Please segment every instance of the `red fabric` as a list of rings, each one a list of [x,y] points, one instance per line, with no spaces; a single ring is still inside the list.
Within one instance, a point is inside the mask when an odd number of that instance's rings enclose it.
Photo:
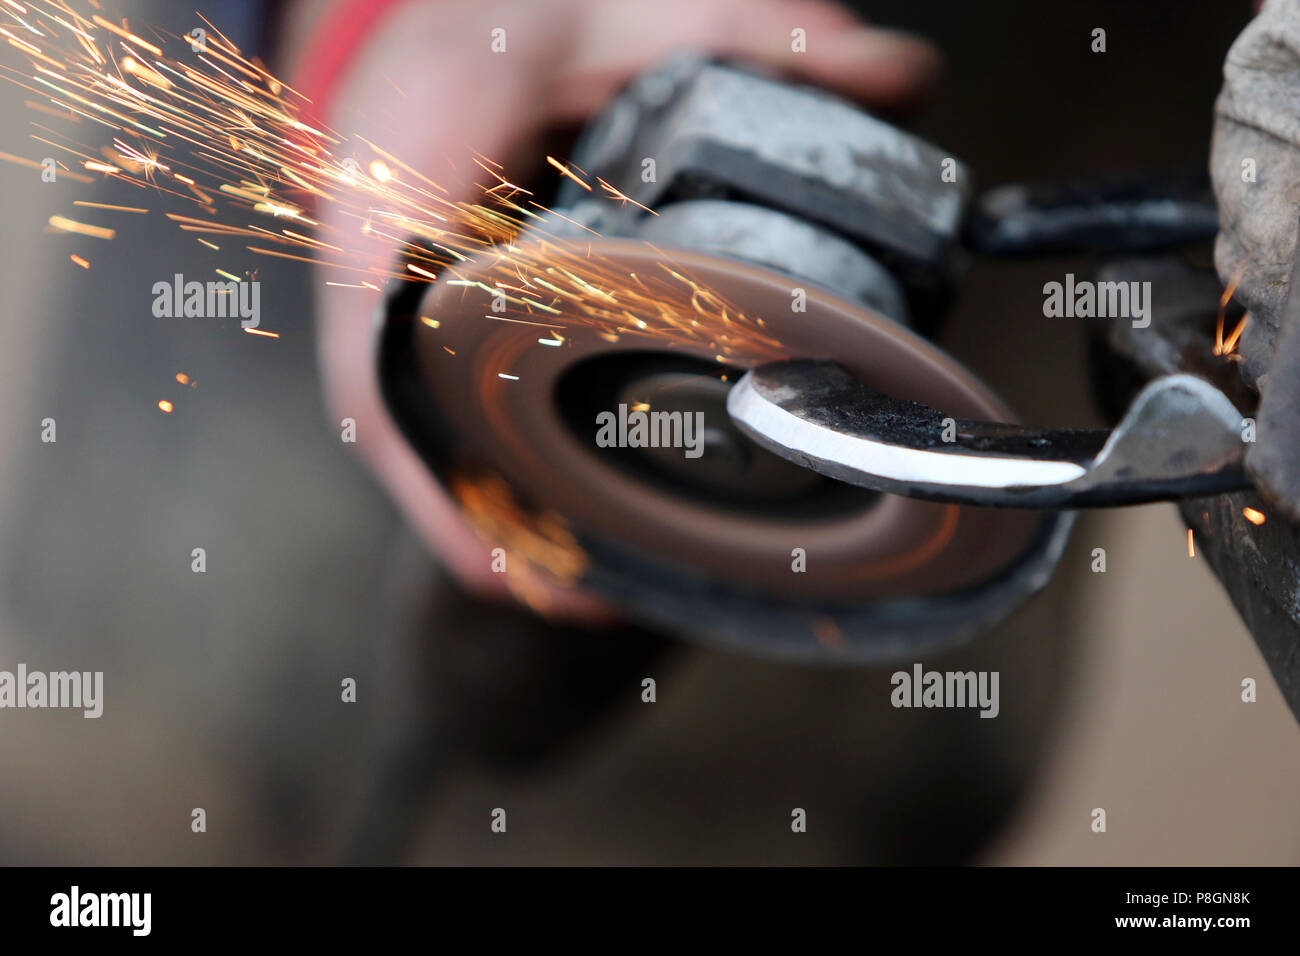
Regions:
[[[324,122],[339,83],[358,52],[384,15],[403,0],[339,0],[324,18],[309,40],[300,60],[294,87],[312,102],[303,111],[308,121]]]

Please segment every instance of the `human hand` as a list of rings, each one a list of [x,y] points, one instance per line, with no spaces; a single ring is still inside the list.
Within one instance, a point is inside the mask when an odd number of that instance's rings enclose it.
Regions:
[[[575,123],[595,112],[636,74],[679,49],[701,50],[760,65],[877,107],[903,107],[927,89],[938,72],[939,56],[929,44],[904,34],[866,26],[840,6],[818,0],[550,0],[441,0],[397,5],[378,25],[342,78],[323,118],[332,129],[371,140],[448,189],[452,201],[474,199],[474,153],[508,164],[550,127]],[[357,448],[421,535],[462,585],[481,595],[506,596],[502,576],[490,572],[490,546],[479,539],[384,412],[372,362],[371,321],[380,297],[369,290],[332,288],[318,304],[320,356],[328,400],[335,414],[357,421]],[[360,234],[359,222],[337,207],[319,212],[325,231],[350,238],[344,260],[376,255],[393,261],[397,251],[380,249]],[[557,586],[549,588],[546,610],[553,615],[591,619],[606,612],[591,596]],[[490,51],[492,30],[506,29],[506,53]],[[805,30],[807,52],[795,52],[790,39],[795,28]]]

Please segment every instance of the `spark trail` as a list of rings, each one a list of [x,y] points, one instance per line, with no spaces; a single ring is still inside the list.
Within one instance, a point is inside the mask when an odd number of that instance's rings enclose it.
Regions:
[[[508,302],[507,317],[559,330],[579,325],[611,338],[636,333],[669,344],[697,345],[725,359],[771,353],[779,347],[759,317],[746,315],[661,256],[659,275],[630,274],[599,254],[598,245],[561,236],[550,229],[565,217],[536,203],[529,192],[508,181],[501,166],[481,156],[473,159],[487,181],[472,202],[453,200],[447,190],[379,145],[307,122],[311,104],[254,58],[247,57],[206,18],[203,43],[115,21],[62,0],[0,0],[0,35],[26,64],[21,68],[0,64],[0,75],[33,94],[26,104],[41,115],[32,138],[59,151],[61,172],[76,181],[118,180],[185,200],[194,214],[164,213],[178,228],[214,250],[236,241],[258,256],[326,265],[335,285],[377,289],[392,278],[478,287]],[[631,200],[605,181],[589,182],[580,172],[548,155],[550,166],[596,195],[624,205]],[[489,281],[462,281],[457,265],[486,255],[492,263]],[[56,215],[51,226],[109,239],[114,230]],[[329,229],[316,214],[328,205],[355,229]],[[80,207],[139,214],[145,209],[81,202]],[[0,159],[38,167],[34,160],[1,152]],[[75,128],[70,133],[45,124],[54,122]]]

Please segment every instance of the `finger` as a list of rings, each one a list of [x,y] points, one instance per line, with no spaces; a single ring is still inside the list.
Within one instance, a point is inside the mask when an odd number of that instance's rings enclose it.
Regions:
[[[624,4],[599,6],[584,22],[565,65],[557,75],[551,97],[553,119],[570,123],[594,112],[634,76],[677,50],[695,49],[764,66],[846,95],[870,106],[897,108],[909,104],[930,89],[939,74],[941,61],[937,50],[924,40],[903,33],[866,26],[838,5],[818,2],[805,3],[788,0],[719,0],[710,4],[692,0],[633,0]]]

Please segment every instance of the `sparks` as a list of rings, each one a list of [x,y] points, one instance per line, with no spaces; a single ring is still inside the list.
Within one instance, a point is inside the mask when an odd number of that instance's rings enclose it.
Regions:
[[[111,240],[116,235],[115,230],[83,223],[58,215],[54,215],[49,218],[48,222],[49,226],[59,231],[73,233],[101,239]]]
[[[596,238],[596,231],[538,203],[491,159],[474,154],[472,161],[489,179],[474,199],[454,201],[450,192],[374,142],[306,124],[298,114],[305,101],[211,28],[206,55],[195,60],[183,36],[184,54],[173,58],[124,24],[105,17],[67,21],[61,0],[38,0],[33,5],[50,23],[28,72],[9,70],[4,76],[35,95],[31,102],[75,123],[88,118],[109,131],[107,143],[82,146],[46,136],[37,137],[84,170],[196,204],[193,216],[165,212],[184,232],[259,238],[245,247],[254,254],[327,267],[334,285],[377,291],[395,275],[426,282],[455,281],[457,264],[494,254],[496,265],[480,288],[504,291],[509,308],[490,319],[558,328],[586,327],[608,342],[637,333],[672,344],[709,348],[719,361],[773,357],[779,346],[765,331],[761,316],[749,317],[674,267],[665,253],[664,276],[629,275],[589,243],[573,241],[569,224]],[[642,206],[605,179],[594,189],[583,170],[547,155],[556,173],[607,201]],[[112,239],[112,230],[59,217],[51,227]],[[248,222],[251,216],[312,226],[313,234]],[[143,214],[146,206],[82,203],[110,211]],[[330,227],[321,223],[318,210],[327,205],[334,210]],[[220,252],[224,243],[195,237],[208,248]],[[538,346],[557,347],[547,337]]]
[[[545,160],[563,175],[571,180],[589,192],[592,192],[592,187],[587,183],[575,174],[567,167],[553,157],[548,155]]]
[[[1224,340],[1219,350],[1216,354],[1227,357],[1232,357],[1242,333],[1250,321],[1250,313],[1248,312],[1243,314],[1233,331],[1226,340]]]
[[[1246,520],[1257,526],[1265,524],[1266,517],[1262,512],[1250,507],[1244,507],[1242,513]]]
[[[1244,328],[1245,316],[1238,326],[1231,340],[1231,347],[1226,343],[1224,337],[1225,313],[1246,270],[1246,265],[1244,262],[1227,284],[1220,297],[1217,312],[1215,342],[1211,353],[1216,356],[1224,356],[1229,354],[1235,346],[1236,340]]]
[[[149,212],[148,208],[132,207],[76,200],[73,204],[79,206],[87,207],[138,214],[143,214]]]
[[[600,185],[613,198],[619,201],[623,205],[631,204],[653,215],[658,216],[658,213],[646,206],[632,199],[607,182],[602,178],[597,177],[597,180]]]
[[[63,0],[0,0],[0,22],[19,27],[0,48],[24,64],[0,74],[23,90],[29,107],[42,115],[37,140],[55,164],[0,152],[0,160],[56,173],[58,180],[90,185],[110,178],[116,187],[140,189],[184,207],[188,215],[162,210],[173,226],[213,251],[229,253],[233,241],[255,255],[323,267],[332,286],[379,292],[391,280],[454,284],[465,277],[461,265],[473,262],[480,273],[464,287],[506,301],[504,312],[492,307],[492,320],[545,327],[537,347],[560,348],[573,326],[613,344],[630,335],[665,346],[684,346],[727,363],[748,364],[786,354],[760,316],[747,314],[686,274],[668,252],[650,247],[662,268],[635,274],[600,252],[597,231],[537,202],[533,194],[508,179],[502,165],[479,155],[472,161],[489,179],[470,196],[455,195],[376,143],[304,120],[305,99],[240,50],[210,22],[204,55],[194,57],[187,38],[150,32],[159,45],[145,39],[124,20],[73,15]],[[602,179],[594,190],[585,171],[546,156],[549,166],[599,200],[651,211]],[[113,240],[116,231],[55,215],[51,230]],[[458,496],[463,512],[479,528],[490,520],[492,508],[474,509],[481,488]],[[113,213],[146,214],[146,204],[121,206],[84,201],[76,205]],[[553,570],[563,562],[539,544],[540,563]],[[280,333],[245,327],[247,334],[279,339]],[[161,399],[157,408],[170,415],[173,403]],[[438,329],[438,320],[421,316],[422,325]],[[90,263],[75,254],[70,261],[86,269]],[[520,376],[500,372],[499,380],[518,381]],[[175,43],[180,52],[169,57],[164,48]]]

